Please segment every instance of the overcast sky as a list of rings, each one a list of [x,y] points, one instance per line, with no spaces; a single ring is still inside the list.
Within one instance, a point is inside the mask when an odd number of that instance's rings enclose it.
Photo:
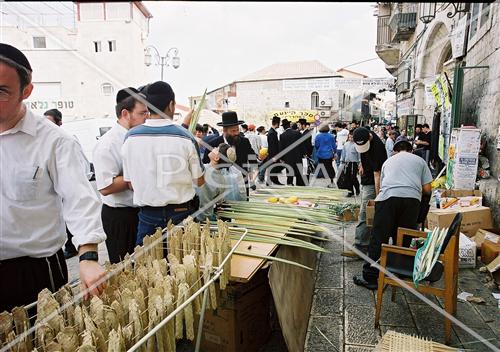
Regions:
[[[356,62],[377,57],[375,51],[377,18],[373,16],[373,3],[341,3],[251,2],[154,2],[148,1],[143,2],[152,14],[148,43],[157,47],[163,56],[170,47],[178,47],[182,65],[176,70],[171,67],[165,69],[164,80],[170,83],[176,93],[176,102],[188,106],[188,96],[202,94],[205,88],[212,90],[274,63],[308,60],[318,60],[328,67],[335,70]],[[348,68],[366,74],[372,77],[390,77],[381,59]],[[148,71],[150,81],[160,80],[160,67],[151,65]]]

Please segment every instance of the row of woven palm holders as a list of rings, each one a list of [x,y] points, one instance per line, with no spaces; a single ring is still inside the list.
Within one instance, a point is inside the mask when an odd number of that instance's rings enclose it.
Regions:
[[[180,226],[168,226],[145,238],[143,246],[137,247],[134,253],[118,264],[107,265],[108,275],[107,287],[101,295],[85,302],[77,284],[67,285],[54,294],[47,290],[40,291],[37,302],[25,307],[16,307],[10,312],[0,312],[0,351],[175,351],[177,341],[181,339],[191,340],[199,352],[205,311],[217,308],[217,290],[224,290],[230,281],[240,281],[242,266],[246,273],[254,272],[267,260],[278,260],[310,270],[302,264],[277,258],[272,256],[278,246],[294,246],[317,251],[325,251],[322,246],[314,244],[310,240],[326,240],[320,234],[327,230],[327,226],[340,225],[340,214],[333,214],[333,210],[328,207],[339,203],[343,193],[335,190],[284,187],[257,191],[248,202],[229,202],[222,206],[217,215],[226,221],[200,224],[188,219]],[[304,207],[292,204],[270,204],[267,200],[270,196],[287,197],[293,193],[302,200],[316,203],[317,207]],[[268,253],[258,252],[265,247]],[[30,316],[30,312],[36,310],[36,314]],[[255,259],[249,262],[245,258]]]

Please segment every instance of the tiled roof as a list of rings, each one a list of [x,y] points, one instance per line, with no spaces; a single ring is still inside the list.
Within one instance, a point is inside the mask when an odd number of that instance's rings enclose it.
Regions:
[[[296,62],[278,63],[271,65],[235,81],[237,82],[284,79],[300,78],[323,77],[334,76],[338,74],[335,71],[327,67],[317,60],[313,60],[311,61],[302,61]]]

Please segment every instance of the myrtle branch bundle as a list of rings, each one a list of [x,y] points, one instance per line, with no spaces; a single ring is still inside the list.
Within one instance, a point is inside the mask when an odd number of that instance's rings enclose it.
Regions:
[[[46,351],[113,352],[126,351],[210,280],[213,271],[231,251],[231,241],[227,225],[220,220],[217,224],[217,231],[212,231],[208,223],[202,226],[187,218],[182,227],[169,226],[167,241],[168,254],[166,259],[161,228],[155,234],[144,239],[144,246],[137,246],[132,257],[127,255],[120,264],[107,265],[109,276],[108,285],[103,294],[86,302],[75,296],[70,286],[65,286],[54,294],[45,288],[38,294],[34,340],[32,334],[24,333],[31,328],[27,310],[23,307],[15,307],[11,313],[6,312],[0,313],[0,348],[13,341],[12,351]],[[142,346],[140,351],[176,351],[176,340],[184,338],[194,341],[194,314],[200,314],[202,306],[200,295],[183,309]],[[225,288],[229,279],[231,261],[227,260],[219,281],[221,289]],[[217,308],[215,287],[213,283],[209,286],[210,302],[206,309]]]

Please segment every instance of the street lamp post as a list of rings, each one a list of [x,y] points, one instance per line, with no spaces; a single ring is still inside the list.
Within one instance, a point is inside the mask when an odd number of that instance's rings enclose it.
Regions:
[[[157,48],[152,45],[145,47],[145,54],[144,61],[145,65],[149,67],[152,63],[153,54],[156,60],[156,64],[161,66],[161,79],[163,82],[164,71],[164,67],[169,66],[169,61],[171,61],[171,66],[175,69],[179,68],[180,64],[180,58],[178,55],[178,49],[175,47],[170,48],[167,52],[165,56],[161,56]],[[173,52],[173,56],[171,56],[171,52]]]

